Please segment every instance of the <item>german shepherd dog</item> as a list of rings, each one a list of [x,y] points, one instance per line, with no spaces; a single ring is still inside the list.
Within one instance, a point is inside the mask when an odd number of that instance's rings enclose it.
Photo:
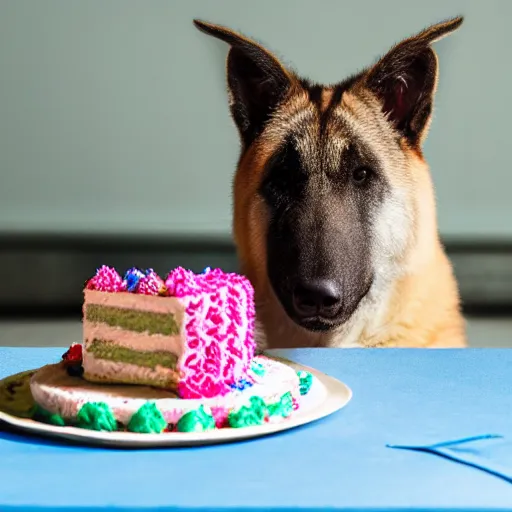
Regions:
[[[461,26],[461,16],[435,25],[399,43],[373,65],[335,85],[323,86],[298,77],[261,45],[225,27],[195,20],[196,28],[231,45],[227,59],[227,78],[230,112],[240,134],[241,152],[234,180],[234,234],[241,270],[254,285],[257,316],[257,337],[260,348],[299,347],[463,347],[466,343],[457,282],[439,237],[434,192],[429,170],[421,149],[429,127],[438,77],[437,56],[430,45]]]

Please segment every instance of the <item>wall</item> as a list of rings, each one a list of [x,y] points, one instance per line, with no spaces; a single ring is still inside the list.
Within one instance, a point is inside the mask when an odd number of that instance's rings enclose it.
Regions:
[[[370,63],[396,41],[446,17],[463,14],[467,20],[459,32],[436,44],[440,59],[440,80],[436,113],[426,148],[437,188],[441,231],[447,237],[495,237],[507,239],[512,237],[508,136],[512,105],[507,99],[512,86],[512,72],[508,64],[512,33],[505,28],[512,15],[511,0],[349,1],[339,0],[179,1],[86,0],[0,1],[0,232],[142,233],[167,234],[184,233],[226,235],[230,230],[231,177],[238,155],[238,138],[228,114],[223,63],[228,48],[193,29],[194,16],[228,25],[262,41],[303,74],[330,83]]]

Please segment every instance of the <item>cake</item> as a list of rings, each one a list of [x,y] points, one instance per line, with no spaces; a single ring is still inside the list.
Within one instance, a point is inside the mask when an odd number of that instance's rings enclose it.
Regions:
[[[84,378],[88,381],[148,385],[177,391],[180,398],[207,398],[225,394],[246,377],[254,356],[255,344],[253,335],[254,319],[253,288],[244,276],[216,269],[197,274],[179,267],[170,272],[164,283],[152,269],[142,273],[139,269],[130,269],[122,279],[115,269],[102,266],[93,278],[85,285],[83,311],[83,332],[84,336],[83,357]]]
[[[30,389],[36,405],[35,419],[60,426],[71,426],[96,430],[149,433],[205,431],[221,428],[240,428],[287,420],[300,405],[302,397],[310,391],[314,377],[308,372],[298,372],[284,362],[264,355],[255,355],[253,290],[249,281],[241,275],[208,268],[201,275],[179,267],[171,271],[164,280],[153,270],[130,269],[122,276],[114,268],[102,266],[86,284],[84,291],[82,343],[73,344],[58,363],[45,366],[31,376]]]

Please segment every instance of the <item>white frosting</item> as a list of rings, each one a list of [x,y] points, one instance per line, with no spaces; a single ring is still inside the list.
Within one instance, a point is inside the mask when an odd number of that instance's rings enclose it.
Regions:
[[[81,378],[69,376],[63,364],[45,366],[32,377],[30,385],[34,400],[43,408],[52,413],[60,415],[68,420],[73,420],[86,402],[103,402],[108,404],[117,420],[124,424],[128,423],[132,415],[143,405],[149,401],[154,402],[162,413],[168,423],[176,423],[183,414],[196,409],[202,404],[212,409],[220,409],[222,414],[226,415],[233,410],[237,410],[242,406],[247,404],[250,397],[259,396],[268,404],[277,403],[285,393],[290,392],[297,401],[300,399],[299,380],[295,370],[285,364],[263,356],[259,356],[254,359],[265,367],[265,373],[254,385],[243,390],[234,390],[225,396],[208,399],[181,399],[169,391],[144,386],[122,385],[105,385],[88,382]]]

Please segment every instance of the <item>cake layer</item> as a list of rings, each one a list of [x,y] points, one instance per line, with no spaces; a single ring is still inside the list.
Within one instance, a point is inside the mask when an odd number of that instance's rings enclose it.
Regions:
[[[174,297],[164,297],[126,293],[112,293],[86,289],[84,292],[84,306],[92,304],[128,309],[138,310],[156,313],[170,314],[173,315],[178,325],[182,324],[184,312],[184,308],[180,300]]]
[[[169,389],[176,389],[179,379],[179,373],[175,370],[180,356],[184,353],[184,344],[182,328],[184,316],[184,308],[178,299],[169,297],[149,296],[126,293],[114,293],[91,290],[85,290],[83,329],[84,340],[83,357],[84,378],[92,382],[117,383],[148,385]]]
[[[134,384],[152,386],[167,389],[175,389],[177,385],[179,377],[179,373],[175,370],[158,363],[153,366],[132,362],[122,362],[118,360],[110,360],[97,357],[90,351],[84,351],[83,358],[84,378],[90,382],[119,383]]]
[[[157,313],[146,311],[93,304],[88,304],[84,309],[85,320],[90,322],[107,324],[112,327],[119,327],[122,329],[132,331],[139,333],[160,334],[166,336],[179,335],[180,329],[172,313]]]
[[[156,351],[136,350],[119,345],[115,340],[95,338],[87,342],[87,352],[93,355],[95,359],[99,359],[133,364],[149,368],[154,369],[158,366],[175,370],[178,357],[171,352],[162,350]]]
[[[124,330],[118,327],[111,327],[105,324],[88,322],[86,321],[83,326],[83,334],[85,342],[85,348],[87,351],[89,342],[95,339],[108,340],[114,340],[118,346],[138,351],[142,350],[145,352],[168,352],[179,355],[183,349],[181,335],[177,336],[166,336],[158,334],[147,334]]]

